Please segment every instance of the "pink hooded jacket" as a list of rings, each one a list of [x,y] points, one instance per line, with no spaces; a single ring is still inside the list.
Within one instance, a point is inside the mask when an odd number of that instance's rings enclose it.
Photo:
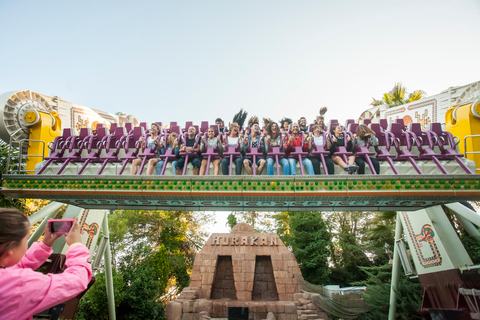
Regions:
[[[0,270],[0,320],[20,320],[31,319],[34,314],[66,301],[85,290],[91,278],[92,272],[91,266],[87,261],[90,256],[88,249],[83,244],[75,244],[70,247],[66,253],[66,269],[63,273],[57,274],[41,274],[43,273],[32,271],[41,266],[52,253],[52,249],[41,242],[35,242],[27,251],[25,255],[17,265]]]

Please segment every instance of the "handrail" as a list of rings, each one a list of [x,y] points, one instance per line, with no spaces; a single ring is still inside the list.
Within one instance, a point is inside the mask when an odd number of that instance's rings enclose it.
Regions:
[[[480,134],[476,134],[478,135],[468,135],[464,137],[464,154],[466,158],[467,156],[467,154],[480,154],[480,151],[472,151],[468,152],[467,150],[467,146],[466,139],[469,138],[480,137]],[[480,171],[480,168],[476,168],[476,171]]]
[[[19,157],[18,155],[19,161],[18,174],[30,172],[35,172],[35,170],[21,170],[22,166],[21,166],[23,158],[28,159],[28,157],[41,157],[43,162],[44,160],[45,146],[45,141],[41,140],[26,139],[22,139],[18,142],[19,144]],[[37,142],[42,143],[43,147],[42,148],[42,153],[38,155],[28,155],[28,152],[26,155],[21,153],[23,143],[24,143],[27,142],[27,147],[30,142]]]

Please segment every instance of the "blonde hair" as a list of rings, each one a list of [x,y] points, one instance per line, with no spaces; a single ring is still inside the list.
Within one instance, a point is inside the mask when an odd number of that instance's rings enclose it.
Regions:
[[[178,137],[178,134],[176,132],[172,132],[168,137],[167,140],[167,144],[173,149],[175,146],[175,141]]]

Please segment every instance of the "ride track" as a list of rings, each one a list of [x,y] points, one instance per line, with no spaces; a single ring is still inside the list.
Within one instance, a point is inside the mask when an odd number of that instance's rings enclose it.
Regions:
[[[386,211],[413,211],[432,206],[466,200],[480,200],[480,178],[476,175],[380,175],[320,176],[273,176],[267,177],[237,176],[140,176],[52,175],[4,175],[2,193],[11,198],[36,198],[57,201],[88,209],[130,209],[212,211],[226,211],[230,210],[249,211],[259,210],[264,211]]]

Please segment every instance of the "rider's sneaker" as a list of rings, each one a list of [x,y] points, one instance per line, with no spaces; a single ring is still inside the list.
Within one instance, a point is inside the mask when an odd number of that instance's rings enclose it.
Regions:
[[[353,165],[347,166],[348,168],[347,172],[348,171],[352,173],[354,173],[358,170],[358,166],[355,164],[351,164]]]

